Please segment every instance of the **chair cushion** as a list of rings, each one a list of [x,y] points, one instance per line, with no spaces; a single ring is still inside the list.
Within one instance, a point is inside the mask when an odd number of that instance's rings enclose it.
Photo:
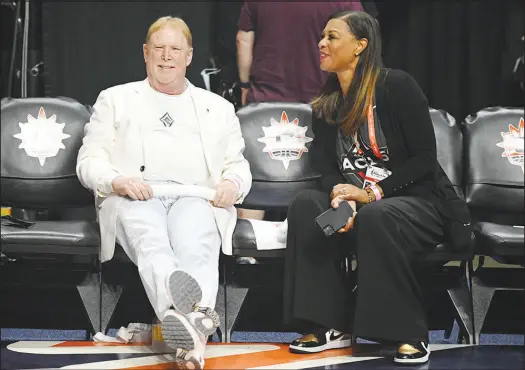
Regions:
[[[474,254],[473,248],[470,248],[464,251],[459,252],[452,250],[451,246],[445,243],[442,243],[437,245],[433,252],[425,256],[424,261],[443,261],[443,262],[468,260],[473,258]]]
[[[232,243],[234,256],[243,257],[280,257],[284,256],[284,249],[268,250],[258,250],[255,234],[252,224],[247,219],[238,219],[233,235]]]
[[[100,237],[99,228],[96,221],[82,220],[76,220],[74,221],[37,221],[30,229],[2,225],[1,230],[2,251],[7,254],[10,251],[15,253],[20,252],[55,253],[59,254],[94,253],[98,253],[100,242]],[[85,251],[88,246],[89,251]]]
[[[480,254],[491,256],[523,256],[524,252],[525,241],[524,228],[510,225],[504,225],[488,222],[478,222],[475,226],[475,230],[478,249],[476,252]]]
[[[257,243],[252,224],[248,220],[242,219],[238,219],[236,227],[233,234],[232,247],[233,245],[233,255],[240,257],[284,257],[284,249],[266,250],[257,250]],[[435,250],[423,259],[427,261],[447,261],[467,260],[473,258],[473,248],[462,252],[453,251],[447,244],[442,243],[436,246]]]

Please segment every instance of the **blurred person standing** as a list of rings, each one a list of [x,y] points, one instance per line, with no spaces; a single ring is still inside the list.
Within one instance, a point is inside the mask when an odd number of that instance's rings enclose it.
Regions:
[[[297,102],[308,103],[318,94],[328,77],[327,73],[319,69],[319,57],[317,47],[320,32],[331,14],[344,10],[364,10],[361,1],[280,2],[245,1],[240,14],[237,38],[237,57],[242,94],[242,103],[277,101],[284,102]]]
[[[242,105],[255,102],[267,102],[271,101],[309,103],[321,90],[329,75],[319,68],[319,54],[317,44],[320,37],[320,33],[330,15],[338,11],[349,10],[364,10],[360,1],[279,2],[261,1],[245,1],[241,9],[238,26],[237,39],[237,60],[239,72]],[[239,218],[263,219],[265,211],[239,209]]]

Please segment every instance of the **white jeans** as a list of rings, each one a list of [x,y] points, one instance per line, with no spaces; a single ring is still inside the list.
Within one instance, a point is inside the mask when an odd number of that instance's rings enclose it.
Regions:
[[[121,202],[118,213],[116,236],[118,242],[132,261],[137,265],[139,274],[150,302],[160,320],[172,304],[168,294],[167,277],[176,269],[183,270],[191,275],[199,284],[202,290],[202,300],[197,304],[202,307],[214,308],[218,289],[219,277],[218,263],[221,241],[211,204],[205,199],[194,197],[158,197],[143,201],[136,201],[126,198]]]

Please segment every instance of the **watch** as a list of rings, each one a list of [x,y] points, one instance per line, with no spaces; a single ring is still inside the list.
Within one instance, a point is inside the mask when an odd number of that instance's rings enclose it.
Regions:
[[[251,82],[239,82],[238,84],[240,88],[250,88],[251,86]]]

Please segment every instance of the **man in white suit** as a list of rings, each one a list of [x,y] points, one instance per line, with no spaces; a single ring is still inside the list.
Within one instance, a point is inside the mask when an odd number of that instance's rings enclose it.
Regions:
[[[194,86],[185,78],[186,68],[191,63],[193,50],[191,32],[181,18],[164,17],[151,24],[143,49],[147,73],[147,80],[115,86],[101,92],[94,107],[94,113],[85,128],[85,137],[77,159],[77,174],[82,184],[94,192],[102,238],[101,262],[112,259],[116,240],[136,265],[150,301],[162,325],[163,337],[167,344],[176,349],[178,361],[192,361],[193,366],[202,367],[202,355],[207,336],[214,332],[219,324],[214,308],[218,287],[218,262],[221,245],[225,253],[231,253],[231,237],[236,221],[235,203],[241,203],[249,191],[252,179],[248,163],[243,156],[244,142],[233,106],[220,96]]]

